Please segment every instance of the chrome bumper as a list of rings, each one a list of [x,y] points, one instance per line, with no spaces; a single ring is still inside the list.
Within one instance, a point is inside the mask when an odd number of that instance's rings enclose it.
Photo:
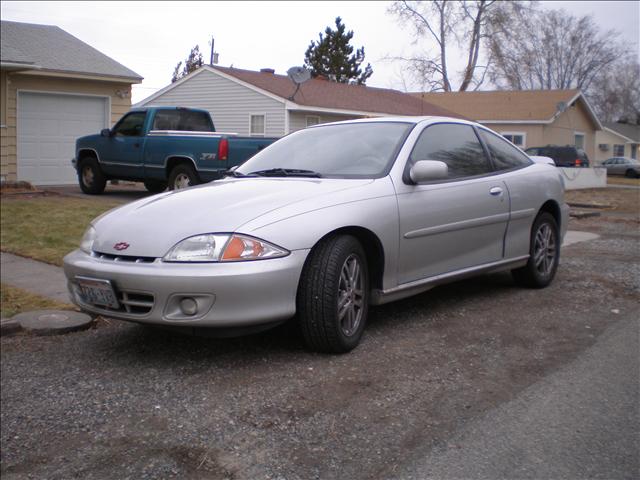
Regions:
[[[100,259],[77,250],[64,257],[64,269],[68,282],[71,300],[84,311],[124,320],[153,324],[210,327],[243,327],[285,319],[294,315],[298,283],[304,262],[310,250],[298,250],[283,258],[233,263],[166,263],[158,259],[152,263],[132,263]],[[78,276],[111,281],[122,307],[117,310],[86,304],[79,293]],[[186,297],[194,298],[199,309],[195,315],[185,315],[179,308],[180,300]]]

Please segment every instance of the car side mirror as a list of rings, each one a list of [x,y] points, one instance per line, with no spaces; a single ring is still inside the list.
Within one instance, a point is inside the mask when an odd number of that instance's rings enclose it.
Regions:
[[[106,129],[101,130],[100,134],[104,137],[111,137],[112,135],[112,133],[110,129],[106,128]]]
[[[441,161],[425,160],[421,160],[414,163],[409,172],[410,179],[416,184],[424,183],[430,181],[444,179],[448,178],[448,168],[447,164]]]

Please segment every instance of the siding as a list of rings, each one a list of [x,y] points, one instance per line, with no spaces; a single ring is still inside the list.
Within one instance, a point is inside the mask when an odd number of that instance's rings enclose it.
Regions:
[[[316,116],[320,117],[320,123],[328,123],[332,122],[362,118],[361,116],[347,115],[341,115],[324,113],[318,113],[303,111],[289,111],[289,132],[293,132],[307,127],[306,120],[307,116]]]
[[[100,95],[110,97],[111,111],[110,117],[112,125],[126,112],[130,109],[131,103],[130,97],[123,99],[116,95],[116,90],[126,90],[131,91],[131,83],[104,82],[93,80],[87,80],[68,78],[48,77],[44,76],[2,72],[2,83],[3,89],[6,81],[6,98],[2,106],[6,114],[6,126],[0,129],[2,138],[1,143],[0,176],[3,181],[17,181],[17,156],[16,152],[17,138],[16,128],[17,94],[17,90],[31,90],[45,92],[60,92],[78,94]]]
[[[543,137],[543,128],[541,125],[521,124],[498,124],[493,123],[489,124],[485,124],[485,126],[500,134],[507,132],[520,132],[526,135],[524,148],[522,147],[523,150],[530,147],[542,146],[548,143]]]
[[[632,145],[623,138],[615,134],[605,130],[596,132],[596,152],[595,159],[597,163],[601,163],[607,159],[614,156],[613,145],[624,145],[624,156],[631,158],[632,154]],[[601,150],[599,147],[600,144],[604,144],[608,145],[608,150]]]
[[[202,71],[170,90],[149,102],[140,102],[140,106],[147,105],[182,106],[206,109],[211,113],[217,130],[224,132],[234,132],[240,135],[249,135],[250,121],[250,114],[266,114],[265,135],[280,137],[285,134],[284,109],[284,103],[263,95],[233,81],[229,80],[207,70]]]
[[[581,102],[577,102],[556,118],[552,124],[543,126],[543,136],[546,144],[559,145],[575,145],[574,132],[581,132],[585,134],[584,145],[584,149],[590,160],[595,159],[595,127],[589,118],[587,113]]]

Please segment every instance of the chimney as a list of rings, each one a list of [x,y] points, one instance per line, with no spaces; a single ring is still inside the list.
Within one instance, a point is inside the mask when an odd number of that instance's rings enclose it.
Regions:
[[[274,74],[275,72],[276,71],[272,68],[261,68],[260,71],[262,73]]]

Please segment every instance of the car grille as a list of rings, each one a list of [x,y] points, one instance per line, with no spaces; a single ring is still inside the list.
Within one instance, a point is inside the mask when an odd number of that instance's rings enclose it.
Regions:
[[[92,252],[92,257],[102,260],[117,262],[130,263],[152,263],[157,259],[154,257],[126,256],[127,255],[116,255],[98,252]]]
[[[109,313],[125,313],[131,315],[138,315],[142,316],[148,314],[153,309],[155,300],[153,294],[143,292],[114,289],[120,305],[118,308],[113,308],[103,305],[96,305],[85,302],[78,288],[74,283],[73,289],[75,294],[75,298],[81,303],[104,312],[105,316]]]

